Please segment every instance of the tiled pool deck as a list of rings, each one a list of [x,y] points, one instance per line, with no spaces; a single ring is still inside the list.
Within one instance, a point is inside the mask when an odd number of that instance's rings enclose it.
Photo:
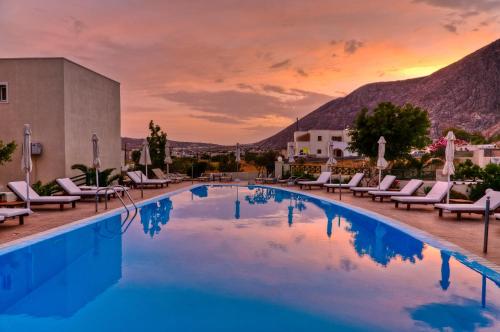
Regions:
[[[432,206],[414,206],[409,212],[405,208],[395,209],[393,204],[388,202],[382,203],[373,201],[367,197],[355,197],[345,191],[342,195],[342,202],[374,212],[421,230],[458,246],[473,254],[487,259],[497,271],[500,264],[500,222],[490,218],[490,227],[489,248],[487,256],[482,253],[484,224],[481,216],[464,214],[461,221],[457,221],[453,214],[445,214],[443,218],[439,218],[437,213]],[[66,209],[60,212],[57,206],[50,208],[36,207],[32,216],[26,218],[25,225],[18,225],[17,221],[9,220],[0,225],[0,244],[2,244],[44,231],[95,215],[95,205],[91,202],[80,202],[75,209]],[[191,186],[191,182],[185,182],[180,184],[173,184],[163,189],[150,189],[144,191],[144,200],[172,191]],[[340,199],[338,194],[326,193],[325,190],[315,189],[311,190],[303,190],[303,192],[335,200]],[[108,211],[122,206],[117,199],[110,202]],[[139,189],[131,192],[134,199],[138,201],[141,200]],[[289,187],[288,189],[298,190],[298,187]],[[104,210],[101,203],[101,213]]]

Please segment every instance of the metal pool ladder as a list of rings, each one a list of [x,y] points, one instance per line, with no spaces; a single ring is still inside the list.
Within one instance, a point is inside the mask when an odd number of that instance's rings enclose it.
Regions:
[[[127,230],[130,225],[137,215],[138,211],[138,207],[136,206],[135,202],[130,195],[124,186],[120,185],[116,185],[112,186],[104,187],[96,190],[95,201],[95,212],[98,213],[99,193],[105,190],[104,200],[105,198],[105,210],[109,209],[108,208],[108,198],[109,196],[108,191],[110,191],[115,194],[115,195],[119,200],[125,209],[126,213],[126,218],[121,222],[122,229],[124,225],[126,225],[125,229],[121,231],[123,233]],[[133,214],[130,219],[131,213],[131,209],[127,206],[122,198],[116,189],[117,187],[122,189],[121,193],[127,196],[133,207]]]

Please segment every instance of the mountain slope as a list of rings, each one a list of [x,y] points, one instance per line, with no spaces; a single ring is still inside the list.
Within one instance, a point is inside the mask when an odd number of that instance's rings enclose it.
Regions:
[[[318,129],[341,129],[352,124],[357,113],[364,107],[371,109],[381,102],[388,101],[400,105],[408,103],[418,106],[428,111],[432,124],[432,135],[436,136],[445,128],[451,126],[459,126],[471,131],[481,131],[490,135],[499,127],[500,119],[500,39],[456,62],[428,76],[407,80],[375,83],[364,85],[346,96],[329,102],[299,120],[299,130]],[[276,134],[255,144],[263,148],[280,148],[285,147],[287,142],[292,140],[297,124],[292,124]]]

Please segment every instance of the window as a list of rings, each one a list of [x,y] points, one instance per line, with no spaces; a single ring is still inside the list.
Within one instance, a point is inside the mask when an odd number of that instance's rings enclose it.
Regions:
[[[340,136],[332,136],[332,141],[342,141],[342,137]]]
[[[0,82],[0,103],[7,103],[8,101],[8,84],[3,82]]]
[[[317,149],[317,153],[319,156],[322,152],[322,150],[321,149]]]
[[[318,136],[318,142],[321,142],[322,140],[322,136]]]

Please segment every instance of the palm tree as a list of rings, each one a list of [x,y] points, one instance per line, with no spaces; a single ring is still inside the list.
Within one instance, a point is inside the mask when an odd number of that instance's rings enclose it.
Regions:
[[[99,171],[99,182],[100,186],[107,186],[116,180],[120,181],[122,177],[120,174],[116,174],[112,175],[114,168],[110,168]],[[72,169],[81,171],[86,177],[86,185],[96,185],[96,178],[95,174],[96,174],[95,168],[91,168],[83,164],[76,164],[71,167]]]

